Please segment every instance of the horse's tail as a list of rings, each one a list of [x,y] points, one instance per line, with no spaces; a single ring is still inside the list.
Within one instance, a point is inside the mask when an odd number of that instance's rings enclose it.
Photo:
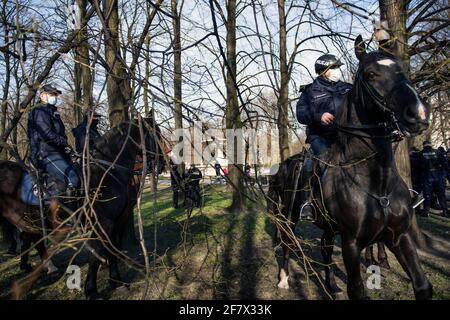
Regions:
[[[17,163],[12,161],[2,160],[0,163],[0,197],[7,196],[13,196],[13,197],[17,195],[21,185],[22,178],[24,174],[24,171],[21,166]]]
[[[0,221],[1,231],[3,239],[8,239],[13,233],[15,228],[3,215],[3,208],[6,197],[16,197],[20,188],[23,174],[23,170],[20,165],[15,162],[3,160],[0,163]]]

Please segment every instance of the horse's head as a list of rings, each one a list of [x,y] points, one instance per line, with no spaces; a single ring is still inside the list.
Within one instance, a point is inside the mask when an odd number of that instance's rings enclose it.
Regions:
[[[159,175],[164,169],[165,164],[164,157],[164,151],[162,147],[164,144],[159,126],[158,126],[153,118],[149,117],[150,118],[144,118],[142,122],[143,126],[145,147],[146,151],[147,159],[147,165],[151,170],[156,169]]]
[[[355,53],[360,62],[358,72],[355,81],[355,87],[359,87],[363,100],[367,101],[372,110],[368,110],[374,117],[378,116],[383,117],[390,116],[394,121],[402,132],[408,134],[418,134],[428,128],[430,108],[428,104],[421,98],[408,79],[403,68],[402,62],[395,57],[385,52],[377,51],[366,53],[366,49],[361,36],[358,36],[355,42]]]

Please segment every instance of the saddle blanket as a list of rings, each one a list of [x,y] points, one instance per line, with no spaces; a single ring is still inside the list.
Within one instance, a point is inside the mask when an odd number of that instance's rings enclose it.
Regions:
[[[21,196],[21,200],[28,205],[36,206],[39,205],[39,201],[38,186],[33,180],[32,176],[27,172],[23,175],[22,179],[20,195]],[[46,200],[48,199],[43,199]]]

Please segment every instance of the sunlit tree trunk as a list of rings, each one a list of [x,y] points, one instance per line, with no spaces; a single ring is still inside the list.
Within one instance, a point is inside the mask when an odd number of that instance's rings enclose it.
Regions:
[[[237,72],[236,55],[236,0],[229,0],[227,4],[227,33],[226,38],[227,52],[226,52],[228,67],[226,77],[226,91],[227,95],[226,112],[226,125],[227,129],[238,129],[242,128],[238,99],[237,89],[235,85],[235,81]],[[237,153],[242,151],[238,149],[238,143],[234,143],[234,158],[229,165],[229,178],[232,184],[232,204],[229,209],[232,211],[238,211],[242,209],[244,205],[243,197],[241,193],[243,189],[243,183],[242,164],[237,163],[238,158]]]
[[[406,30],[407,10],[408,0],[402,0],[392,1],[390,0],[379,0],[380,10],[382,20],[387,20],[395,41],[390,48],[393,52],[391,52],[403,61],[409,72],[410,60],[407,49],[408,35]],[[408,186],[411,187],[411,172],[408,145],[408,141],[405,139],[394,146],[396,165],[399,173]],[[417,245],[422,248],[426,246],[426,241],[424,236],[418,227],[415,215],[412,220],[412,234]]]
[[[119,35],[119,21],[118,0],[103,0],[103,13],[107,30],[105,30],[105,59],[108,67],[107,84],[107,92],[109,111],[110,126],[114,126],[129,118],[128,114],[129,106],[131,103],[131,92],[130,79],[125,65],[122,59]]]
[[[287,59],[286,36],[286,25],[285,4],[285,0],[278,0],[279,29],[279,48],[280,70],[280,88],[278,94],[277,106],[278,114],[277,124],[279,133],[280,160],[283,161],[290,156],[289,148],[288,125],[288,111],[289,79]]]
[[[7,49],[4,53],[5,69],[3,89],[2,99],[1,103],[0,126],[0,136],[5,132],[6,126],[7,117],[8,97],[11,77],[10,60],[9,54],[8,52],[9,48],[7,47],[5,48]],[[9,43],[9,32],[7,28],[4,28],[4,43],[7,44]],[[3,160],[7,158],[7,152],[4,148],[0,154],[0,160]]]

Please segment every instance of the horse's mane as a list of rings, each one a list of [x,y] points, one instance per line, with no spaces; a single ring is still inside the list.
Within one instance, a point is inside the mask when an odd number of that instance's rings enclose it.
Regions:
[[[110,160],[113,160],[117,154],[117,148],[121,148],[123,143],[123,139],[128,135],[130,128],[131,122],[121,122],[116,126],[107,131],[105,134],[98,139],[94,146],[94,151],[96,155],[98,153],[103,156],[102,158],[106,157]]]

